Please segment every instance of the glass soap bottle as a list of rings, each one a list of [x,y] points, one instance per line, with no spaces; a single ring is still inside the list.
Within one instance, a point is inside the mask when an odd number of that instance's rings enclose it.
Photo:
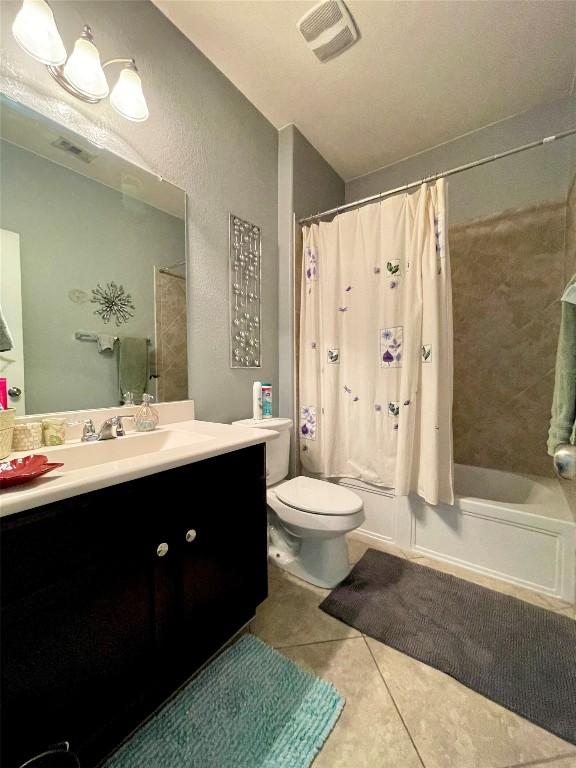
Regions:
[[[136,430],[141,432],[152,431],[157,427],[159,420],[159,416],[157,412],[150,404],[153,399],[153,396],[145,393],[142,398],[142,403],[135,414],[134,419]]]

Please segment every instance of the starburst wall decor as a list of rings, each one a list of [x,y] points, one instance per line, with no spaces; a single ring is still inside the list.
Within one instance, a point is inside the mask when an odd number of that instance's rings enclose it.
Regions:
[[[117,326],[128,321],[134,314],[135,307],[130,294],[125,292],[124,287],[112,281],[103,286],[98,282],[96,289],[92,289],[92,296],[91,303],[99,304],[101,307],[93,312],[100,316],[105,324],[109,323],[110,319],[113,317]]]

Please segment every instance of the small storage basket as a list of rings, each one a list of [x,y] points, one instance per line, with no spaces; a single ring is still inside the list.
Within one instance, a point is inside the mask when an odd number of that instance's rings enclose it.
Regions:
[[[16,424],[13,429],[12,442],[12,451],[31,451],[39,449],[42,445],[42,426],[41,422],[31,422],[22,424]]]
[[[15,409],[9,409],[5,410],[0,410],[0,460],[8,457],[11,451],[13,432],[15,417]]]

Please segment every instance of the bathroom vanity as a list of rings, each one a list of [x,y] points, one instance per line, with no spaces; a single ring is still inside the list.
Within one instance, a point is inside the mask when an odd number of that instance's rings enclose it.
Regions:
[[[257,606],[267,595],[267,537],[264,439],[234,427],[211,425],[216,436],[187,449],[182,446],[112,461],[109,466],[77,467],[61,477],[43,481],[46,491],[36,489],[25,510],[14,511],[26,496],[26,487],[5,492],[1,501],[2,637],[2,765],[11,768],[53,743],[67,740],[79,755],[84,768],[95,765],[253,617]],[[118,451],[122,440],[137,442],[142,436],[130,436],[107,442]],[[81,493],[82,482],[101,485]],[[78,452],[98,446],[77,447]]]

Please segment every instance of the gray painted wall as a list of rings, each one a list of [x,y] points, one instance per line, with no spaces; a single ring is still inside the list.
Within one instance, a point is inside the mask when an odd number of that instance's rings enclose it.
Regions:
[[[1,141],[0,216],[1,227],[20,234],[26,402],[27,413],[41,413],[71,409],[107,407],[118,404],[117,363],[113,352],[98,353],[95,343],[76,341],[73,332],[80,330],[118,335],[154,337],[154,266],[166,266],[183,261],[185,250],[185,225],[183,221],[131,198],[126,198],[119,192],[16,146]],[[72,289],[84,290],[89,296],[98,283],[105,284],[111,281],[121,284],[131,294],[135,308],[134,317],[118,328],[113,321],[106,325],[93,311],[98,308],[92,303],[72,303],[67,294]]]
[[[290,417],[293,413],[293,391],[294,385],[293,376],[294,338],[294,242],[293,225],[294,213],[293,190],[294,158],[294,126],[289,125],[279,131],[278,160],[278,318],[279,378],[278,404],[280,416]]]
[[[524,207],[547,200],[565,199],[573,172],[575,138],[572,137],[449,177],[449,194],[450,220],[452,224],[487,215],[509,208]],[[527,143],[576,126],[576,102],[572,99],[565,99],[493,125],[410,158],[346,182],[346,201],[351,202],[413,181],[447,169]]]
[[[279,276],[279,414],[285,416],[295,416],[294,387],[295,368],[294,361],[295,340],[294,291],[299,291],[299,285],[295,285],[295,261],[301,257],[299,226],[294,232],[294,221],[313,211],[323,210],[342,203],[344,199],[344,182],[340,177],[294,125],[288,125],[279,132],[278,173],[279,188],[278,192]],[[294,469],[295,445],[293,440],[292,465]]]
[[[344,203],[345,186],[341,178],[297,128],[293,126],[293,201],[296,220],[306,216],[315,211],[320,211]]]
[[[148,121],[139,125],[117,116],[107,101],[95,106],[81,104],[53,83],[43,66],[19,49],[11,34],[11,25],[21,2],[1,2],[1,43],[4,54],[32,77],[40,79],[59,102],[72,104],[99,123],[104,131],[113,131],[136,149],[154,170],[188,192],[187,226],[190,267],[189,316],[189,386],[200,420],[228,421],[245,416],[250,408],[254,371],[231,370],[229,364],[228,317],[228,215],[230,211],[261,226],[263,239],[262,289],[262,367],[257,376],[278,386],[278,351],[277,160],[278,132],[258,111],[148,0],[51,0],[55,18],[69,53],[84,24],[91,24],[102,59],[123,56],[136,57],[151,115]]]

